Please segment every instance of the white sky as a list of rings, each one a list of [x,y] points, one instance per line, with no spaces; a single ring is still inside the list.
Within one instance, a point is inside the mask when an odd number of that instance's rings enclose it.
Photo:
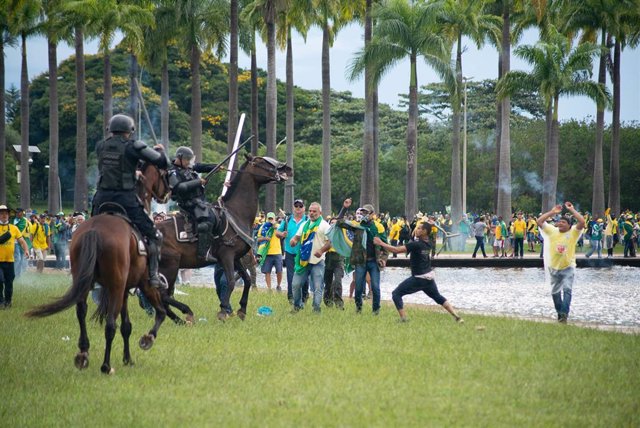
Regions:
[[[364,79],[350,83],[346,78],[346,70],[355,53],[363,47],[363,28],[357,24],[351,24],[339,33],[331,50],[331,88],[340,91],[351,91],[355,97],[364,97]],[[306,42],[298,35],[293,40],[294,79],[296,86],[307,89],[321,89],[321,51],[322,33],[317,27],[309,32]],[[640,49],[632,50],[628,49],[622,53],[621,86],[621,121],[640,121]],[[465,76],[478,80],[497,77],[498,52],[492,47],[487,45],[479,51],[473,43],[467,41],[463,59],[463,72]],[[381,102],[397,107],[400,93],[408,93],[409,63],[405,61],[396,66],[381,82],[379,89],[379,98]],[[561,98],[560,109],[560,120],[595,118],[595,104],[586,97]],[[42,38],[33,38],[28,40],[28,64],[30,79],[47,70],[47,50],[46,41]],[[20,48],[6,48],[6,87],[13,85],[19,88],[20,68]],[[418,78],[419,86],[439,80],[424,63],[419,61]],[[277,78],[285,81],[285,52],[277,51]],[[60,62],[73,54],[73,47],[62,44],[58,48],[58,57]],[[267,57],[265,46],[259,46],[258,57],[258,66],[266,70]],[[528,66],[512,54],[511,69],[527,71]],[[522,44],[533,44],[537,39],[537,32],[529,31],[522,39]],[[85,54],[92,54],[97,52],[97,40],[91,40],[86,43]],[[250,67],[250,58],[241,52],[239,59],[239,66],[246,69]],[[611,122],[611,112],[607,112],[605,118],[607,122]]]

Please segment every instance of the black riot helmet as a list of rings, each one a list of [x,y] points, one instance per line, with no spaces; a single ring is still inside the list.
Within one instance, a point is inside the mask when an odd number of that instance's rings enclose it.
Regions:
[[[194,153],[191,148],[184,146],[180,146],[182,147],[177,148],[175,155],[175,159],[182,159],[186,161],[186,162],[190,162],[194,157]]]
[[[115,114],[110,120],[108,126],[108,131],[114,133],[133,133],[135,130],[135,124],[132,118],[126,115],[122,114]]]

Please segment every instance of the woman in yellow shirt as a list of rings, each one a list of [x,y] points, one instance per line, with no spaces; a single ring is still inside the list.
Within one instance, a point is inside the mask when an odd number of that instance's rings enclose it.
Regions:
[[[9,212],[6,205],[0,205],[0,309],[6,309],[10,308],[12,304],[13,286],[13,281],[15,277],[14,262],[15,242],[18,242],[24,252],[25,258],[29,258],[29,251],[26,243],[17,227],[9,223]]]
[[[34,214],[33,216],[32,215],[33,220],[29,228],[30,233],[32,237],[32,243],[36,262],[37,272],[42,273],[44,266],[44,262],[46,255],[46,251],[48,248],[48,226],[46,223],[46,216],[42,214],[38,220]]]

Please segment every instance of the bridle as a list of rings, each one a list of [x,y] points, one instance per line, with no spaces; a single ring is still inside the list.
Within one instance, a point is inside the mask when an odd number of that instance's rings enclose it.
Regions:
[[[231,172],[242,173],[247,173],[257,177],[262,177],[267,178],[273,181],[278,182],[286,180],[285,176],[279,172],[279,169],[287,165],[278,162],[269,158],[261,157],[256,157],[251,160],[247,164],[253,167],[267,172],[267,174],[261,174],[254,171],[249,171],[245,169],[232,169]],[[264,160],[269,166],[264,165],[264,163],[259,163],[255,161],[259,159]]]
[[[143,185],[143,192],[145,197],[150,194],[158,203],[163,204],[167,203],[169,199],[171,194],[168,179],[168,171],[156,167],[160,179],[149,189]],[[164,185],[165,189],[164,196],[160,196],[159,191],[157,188],[161,180]],[[144,181],[147,179],[143,173],[140,180]],[[144,169],[146,170],[149,166]]]

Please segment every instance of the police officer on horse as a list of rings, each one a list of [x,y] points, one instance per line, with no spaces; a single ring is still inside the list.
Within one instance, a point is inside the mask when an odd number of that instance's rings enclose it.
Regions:
[[[213,233],[217,232],[218,219],[211,209],[210,204],[206,201],[204,192],[206,180],[200,177],[198,173],[208,173],[216,168],[217,164],[196,163],[193,151],[188,147],[181,146],[177,149],[172,167],[169,172],[169,185],[171,189],[172,199],[176,201],[180,207],[188,213],[196,224],[198,239],[198,257],[206,261],[216,261],[209,254],[209,249]]]
[[[107,202],[116,203],[123,207],[129,218],[147,240],[149,279],[151,286],[158,288],[163,286],[158,273],[160,247],[162,243],[162,235],[155,227],[153,222],[145,212],[143,206],[136,193],[136,177],[137,165],[140,160],[148,162],[162,169],[169,168],[169,162],[160,145],[151,148],[141,141],[136,141],[131,138],[135,128],[134,122],[128,115],[118,114],[109,119],[108,130],[112,135],[95,145],[98,159],[99,179],[96,193],[93,199],[92,215],[100,214],[100,206]]]

